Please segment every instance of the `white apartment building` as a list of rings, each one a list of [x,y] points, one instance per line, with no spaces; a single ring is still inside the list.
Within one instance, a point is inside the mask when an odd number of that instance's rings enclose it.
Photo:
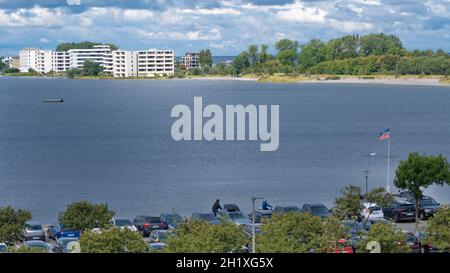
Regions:
[[[171,50],[164,50],[152,49],[140,51],[111,50],[109,45],[97,45],[90,49],[71,49],[67,51],[59,51],[55,52],[34,48],[25,48],[20,53],[20,64],[22,72],[32,68],[41,73],[46,73],[50,71],[63,72],[73,68],[81,68],[86,60],[89,60],[100,64],[104,68],[104,72],[112,75],[115,77],[143,77],[168,76],[174,74],[174,52]]]
[[[103,66],[106,57],[107,59],[111,54],[111,50],[109,45],[96,45],[91,49],[72,49],[68,50],[70,61],[70,68],[81,68],[86,60],[89,60],[100,64]]]
[[[186,52],[184,57],[182,57],[182,62],[186,69],[189,70],[197,68],[200,68],[200,55],[201,54],[197,53],[188,52],[187,54]]]
[[[68,52],[66,51],[54,51],[56,52],[52,52],[52,63],[53,71],[58,72],[62,72],[66,71],[70,69],[70,56]]]
[[[23,72],[27,72],[30,68],[40,73],[46,73],[52,70],[52,50],[45,50],[34,48],[24,48],[20,53],[20,70]]]
[[[150,49],[146,51],[137,51],[138,65],[138,77],[151,77],[163,75],[174,75],[174,50],[164,50]]]

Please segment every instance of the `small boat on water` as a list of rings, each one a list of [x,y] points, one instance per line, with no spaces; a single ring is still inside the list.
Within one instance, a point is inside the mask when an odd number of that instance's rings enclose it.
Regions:
[[[41,101],[44,103],[62,103],[65,101],[62,99],[46,99]]]

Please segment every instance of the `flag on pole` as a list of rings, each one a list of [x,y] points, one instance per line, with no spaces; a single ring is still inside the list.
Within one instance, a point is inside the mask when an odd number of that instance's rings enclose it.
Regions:
[[[387,129],[381,133],[380,132],[379,139],[381,141],[382,141],[386,139],[389,139],[390,137],[390,130],[389,128]]]

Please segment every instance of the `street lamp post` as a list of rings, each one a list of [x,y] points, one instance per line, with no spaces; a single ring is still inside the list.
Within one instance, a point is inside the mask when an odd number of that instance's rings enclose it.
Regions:
[[[365,178],[365,193],[367,197],[368,191],[368,179],[370,171],[369,168],[369,161],[371,157],[375,157],[377,153],[373,152],[371,153],[366,154],[367,160],[366,170],[364,170]]]
[[[253,197],[251,198],[252,202],[252,253],[256,253],[256,243],[255,226],[255,201],[257,200],[261,200],[265,198],[261,197]]]

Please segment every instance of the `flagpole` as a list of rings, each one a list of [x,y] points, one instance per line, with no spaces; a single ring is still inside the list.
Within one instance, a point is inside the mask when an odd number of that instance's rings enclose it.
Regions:
[[[386,192],[389,193],[391,192],[390,185],[390,137],[389,135],[388,142],[388,148],[387,165],[387,177]]]

